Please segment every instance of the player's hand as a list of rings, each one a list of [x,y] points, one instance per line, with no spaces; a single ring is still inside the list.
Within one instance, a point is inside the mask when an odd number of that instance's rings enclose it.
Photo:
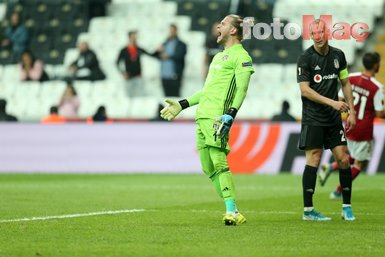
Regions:
[[[332,106],[334,109],[340,112],[348,112],[349,110],[349,106],[346,102],[340,101],[334,101],[333,105]]]
[[[177,102],[170,99],[166,99],[165,101],[168,105],[161,110],[160,112],[160,116],[164,119],[169,121],[174,119],[182,110],[182,106]]]
[[[349,113],[346,121],[346,131],[348,132],[354,129],[356,125],[356,117],[354,113]]]
[[[224,114],[219,118],[218,123],[217,122],[214,126],[215,131],[215,135],[221,138],[227,136],[233,123],[234,118],[230,115],[228,114]]]

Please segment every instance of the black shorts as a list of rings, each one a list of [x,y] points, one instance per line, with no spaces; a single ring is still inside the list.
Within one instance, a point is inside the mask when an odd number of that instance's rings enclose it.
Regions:
[[[299,142],[299,149],[302,150],[313,149],[317,148],[332,149],[337,146],[342,145],[347,145],[344,129],[342,124],[331,126],[318,126],[304,125],[302,124],[300,137]]]

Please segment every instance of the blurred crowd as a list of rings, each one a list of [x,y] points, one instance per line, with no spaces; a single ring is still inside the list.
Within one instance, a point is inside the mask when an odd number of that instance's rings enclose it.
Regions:
[[[51,107],[50,112],[66,119],[79,118],[78,112],[80,104],[74,85],[78,81],[97,81],[109,79],[99,63],[98,54],[98,49],[91,49],[88,41],[80,40],[77,44],[78,54],[66,69],[64,74],[59,75],[47,72],[44,61],[35,57],[40,55],[32,51],[30,46],[31,36],[22,20],[19,12],[13,12],[9,19],[9,25],[0,35],[0,48],[10,50],[12,62],[18,65],[20,81],[35,81],[44,82],[50,80],[61,80],[66,81],[68,85],[57,105]],[[188,50],[186,44],[178,36],[178,28],[176,24],[169,24],[166,40],[153,52],[148,51],[138,44],[138,31],[134,30],[127,32],[127,44],[116,53],[116,69],[121,75],[124,82],[127,97],[134,98],[148,95],[142,76],[144,67],[142,67],[141,56],[147,55],[160,61],[160,79],[164,97],[181,97],[181,92],[186,55]],[[218,23],[214,23],[211,30],[206,37],[206,55],[202,64],[204,72],[203,77],[207,75],[210,64],[215,54],[222,50],[217,43],[217,29]],[[106,4],[109,0],[96,0],[90,12],[90,17],[102,16],[106,14]],[[106,106],[103,111],[106,112]]]
[[[80,103],[79,98],[76,97],[76,92],[73,84],[80,80],[95,81],[108,79],[101,67],[97,56],[97,52],[90,48],[89,43],[83,40],[77,43],[78,55],[67,68],[65,74],[60,77],[47,73],[43,60],[35,57],[35,53],[29,49],[30,35],[18,12],[11,13],[9,25],[1,35],[0,40],[0,48],[9,50],[13,64],[18,64],[20,77],[20,81],[37,81],[42,82],[54,79],[67,81],[68,85],[57,107],[59,116],[66,118],[71,118],[78,117],[77,113]],[[129,31],[127,37],[127,45],[122,48],[117,54],[116,63],[116,67],[125,82],[126,93],[128,97],[147,96],[142,78],[142,73],[141,56],[145,54],[159,60],[160,64],[160,77],[164,95],[174,97],[180,96],[181,87],[187,49],[186,44],[178,38],[178,27],[174,24],[170,24],[167,39],[153,52],[149,52],[137,44],[138,31]],[[99,10],[98,16],[105,14],[105,10]],[[51,111],[56,109],[52,107]]]

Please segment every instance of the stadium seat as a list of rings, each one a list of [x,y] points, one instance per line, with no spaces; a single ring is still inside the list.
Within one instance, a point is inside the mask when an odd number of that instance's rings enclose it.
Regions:
[[[63,63],[65,67],[67,67],[74,62],[77,58],[79,54],[79,50],[76,48],[69,48],[71,49],[67,49],[64,56],[64,63]]]
[[[136,98],[131,98],[130,107],[129,111],[130,111],[129,117],[134,118],[144,118],[151,119],[156,117],[158,108],[159,100],[157,97],[134,97]]]
[[[149,77],[147,78],[143,78],[145,89],[146,95],[151,97],[162,98],[164,97],[164,94],[160,78],[156,77]]]
[[[123,94],[119,95],[119,96],[107,99],[107,103],[106,107],[107,111],[107,115],[112,118],[127,118],[130,112],[130,104],[131,99],[127,97]]]
[[[11,52],[10,51],[6,49],[2,49],[1,51],[0,49],[0,65],[5,65],[12,64]]]

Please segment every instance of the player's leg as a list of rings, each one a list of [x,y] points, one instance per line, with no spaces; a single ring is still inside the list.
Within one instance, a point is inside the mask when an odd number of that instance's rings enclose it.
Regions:
[[[342,193],[343,198],[343,202],[347,204],[350,204],[351,192],[351,188],[352,174],[349,161],[348,156],[344,151],[347,147],[342,145],[343,146],[337,146],[332,150],[335,158],[338,164],[339,169],[340,181],[340,182],[342,189],[339,193]]]
[[[200,122],[197,122],[196,132],[197,148],[199,153],[201,165],[203,172],[210,178],[215,189],[220,198],[223,198],[219,182],[219,178],[217,174],[215,173],[214,166],[212,160],[210,156],[209,149],[205,142],[205,136],[201,128],[202,124],[201,120]]]
[[[321,165],[321,169],[318,172],[318,178],[321,186],[324,186],[332,173],[338,171],[338,165],[336,161],[334,161],[334,162]],[[349,158],[350,164],[353,164],[355,160],[349,155]]]
[[[358,176],[362,169],[363,170],[367,168],[368,162],[371,158],[373,153],[373,140],[367,141],[352,141],[348,140],[348,148],[351,149],[352,154],[351,155],[355,160],[354,159],[354,164],[352,167],[352,178],[353,180]]]
[[[237,211],[235,203],[235,193],[233,179],[227,163],[227,155],[230,151],[227,138],[220,139],[214,136],[214,129],[213,127],[214,121],[210,119],[199,119],[197,122],[197,147],[199,151],[202,165],[204,171],[210,178],[217,192],[223,199],[225,203],[226,211],[229,215],[226,215],[224,220],[226,225],[232,225],[241,224],[247,220]]]
[[[354,164],[351,167],[352,177],[352,181],[354,181],[360,173],[367,165],[368,161],[361,161],[355,160]],[[330,194],[330,198],[333,199],[338,199],[341,197],[342,193],[342,188],[341,184],[339,184],[334,191]]]
[[[329,127],[325,145],[325,148],[331,149],[333,153],[334,157],[337,162],[339,169],[339,178],[341,186],[342,202],[342,218],[345,220],[351,221],[355,220],[354,214],[353,214],[351,206],[352,182],[352,174],[350,165],[349,156],[347,152],[347,142],[345,136],[344,130],[341,123],[340,125]],[[356,156],[352,155],[353,159]]]
[[[228,166],[227,159],[227,151],[224,149],[209,146],[210,156],[213,162],[214,170],[215,175],[218,177],[220,188],[225,205],[226,209],[226,213],[224,219],[225,225],[231,225],[242,224],[247,220],[239,213],[236,206],[235,195],[235,188],[233,179],[232,174]]]
[[[322,149],[316,148],[318,149],[309,149],[305,151],[306,159],[306,165],[303,174],[302,179],[303,197],[304,209],[303,220],[312,220],[327,221],[332,219],[324,216],[318,212],[314,209],[313,200],[313,196],[315,192],[316,183],[318,166],[322,155]]]
[[[306,159],[306,163],[303,174],[302,179],[303,199],[304,207],[303,220],[309,220],[326,221],[331,219],[322,215],[315,210],[313,204],[313,197],[315,190],[317,176],[317,172],[320,161],[322,155],[323,137],[323,128],[314,126],[302,125],[301,130],[299,145],[300,150],[305,150]]]
[[[210,178],[215,189],[219,197],[223,198],[218,175],[214,170],[214,166],[211,159],[208,146],[198,150],[199,152],[201,165],[204,173]]]
[[[373,141],[353,141],[349,140],[347,141],[348,145],[348,148],[351,153],[351,156],[355,159],[354,163],[351,167],[352,176],[352,180],[353,180],[358,176],[361,171],[362,170],[366,168],[369,159],[370,160],[371,159],[373,146],[372,148]],[[342,191],[342,187],[339,184],[335,191],[330,194],[331,198],[333,199],[337,198],[334,196],[340,196]],[[352,164],[351,161],[350,164]]]
[[[355,220],[355,218],[351,208],[352,181],[352,173],[349,161],[349,157],[346,153],[347,148],[344,144],[333,148],[333,153],[339,167],[339,178],[341,187],[342,201],[343,202],[342,207],[342,218],[346,220],[351,221]]]
[[[213,162],[214,172],[218,179],[222,196],[225,201],[226,205],[226,211],[231,212],[236,212],[235,199],[235,190],[232,175],[229,169],[226,158],[226,153],[222,149],[214,147],[208,147],[210,156]]]
[[[368,160],[361,161],[357,160],[355,160],[354,164],[351,168],[352,170],[352,180],[354,181],[358,176],[362,170],[366,169],[366,168],[368,165]]]

